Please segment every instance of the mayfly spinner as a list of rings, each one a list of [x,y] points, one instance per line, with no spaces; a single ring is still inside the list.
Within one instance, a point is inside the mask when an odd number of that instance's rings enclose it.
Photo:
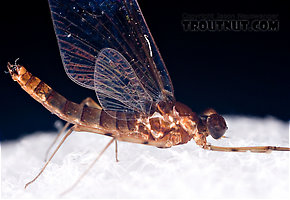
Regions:
[[[264,146],[252,147],[220,147],[209,144],[206,139],[209,135],[218,140],[225,134],[227,127],[224,118],[212,109],[208,109],[199,116],[185,105],[175,100],[173,86],[168,72],[136,0],[88,0],[84,1],[64,0],[49,0],[52,18],[61,56],[65,70],[70,79],[82,86],[95,91],[99,104],[90,98],[86,99],[80,104],[69,101],[38,78],[29,73],[24,67],[17,64],[8,64],[8,68],[13,80],[18,82],[21,87],[31,96],[51,112],[68,123],[65,128],[72,124],[61,141],[40,172],[33,180],[26,184],[26,187],[38,178],[64,141],[73,131],[80,131],[91,132],[108,136],[113,138],[101,154],[105,151],[108,146],[115,141],[123,141],[150,145],[162,148],[167,148],[176,145],[184,144],[193,139],[200,147],[206,150],[232,152],[249,152],[290,151],[287,147]]]

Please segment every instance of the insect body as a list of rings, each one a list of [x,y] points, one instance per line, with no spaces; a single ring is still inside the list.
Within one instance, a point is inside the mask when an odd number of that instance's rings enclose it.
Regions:
[[[99,106],[86,106],[82,104],[78,104],[70,101],[55,91],[49,86],[38,78],[34,76],[22,66],[9,64],[8,69],[12,76],[13,80],[17,81],[24,90],[51,112],[55,114],[62,119],[68,122],[76,125],[74,130],[95,132],[101,134],[113,137],[120,141],[124,141],[151,145],[164,148],[186,143],[193,138],[197,144],[203,147],[207,147],[206,138],[210,133],[216,139],[221,137],[225,132],[227,128],[225,120],[212,109],[199,118],[196,113],[192,112],[190,108],[178,101],[173,105],[157,105],[157,110],[150,116],[137,115],[133,116],[129,113],[122,111],[109,111],[109,114]]]
[[[91,0],[85,1],[63,0],[49,0],[50,7],[61,56],[66,73],[74,82],[82,86],[95,91],[100,105],[89,98],[85,99],[80,105],[68,100],[39,79],[27,71],[23,66],[8,64],[8,69],[13,79],[18,82],[25,91],[50,111],[62,119],[73,125],[68,131],[50,158],[37,176],[30,182],[26,186],[33,182],[43,171],[56,152],[72,131],[83,131],[92,132],[109,136],[113,138],[103,151],[114,141],[124,141],[150,145],[162,148],[166,148],[186,143],[192,139],[204,149],[218,151],[239,151],[268,152],[272,150],[289,151],[287,147],[264,146],[260,147],[218,147],[207,143],[206,137],[210,135],[215,139],[219,139],[225,134],[227,127],[224,118],[212,109],[208,109],[199,116],[185,105],[175,100],[173,88],[170,77],[138,4],[136,0]]]

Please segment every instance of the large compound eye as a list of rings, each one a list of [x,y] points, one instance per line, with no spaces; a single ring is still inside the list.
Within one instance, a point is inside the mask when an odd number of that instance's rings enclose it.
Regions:
[[[207,122],[206,122],[208,130],[210,134],[214,139],[218,139],[222,137],[225,133],[228,128],[224,119],[221,115],[217,114],[212,114],[207,118]]]

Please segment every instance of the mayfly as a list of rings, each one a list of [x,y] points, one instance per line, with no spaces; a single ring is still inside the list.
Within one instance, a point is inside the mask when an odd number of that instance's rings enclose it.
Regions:
[[[84,87],[95,91],[99,104],[89,97],[80,104],[69,101],[38,78],[34,76],[22,66],[15,63],[14,65],[8,63],[8,68],[13,80],[18,82],[24,90],[47,109],[63,120],[68,122],[64,130],[72,123],[62,140],[39,173],[33,180],[26,184],[26,187],[38,178],[68,136],[74,131],[81,131],[97,133],[112,137],[112,139],[100,155],[115,141],[123,141],[150,145],[162,148],[166,148],[186,143],[193,139],[200,147],[206,150],[232,152],[242,152],[249,151],[253,152],[290,151],[288,147],[263,146],[253,147],[220,147],[209,144],[206,139],[209,135],[216,139],[222,138],[228,128],[224,118],[213,109],[208,109],[199,116],[185,105],[175,100],[173,86],[168,72],[136,0],[88,0],[84,1],[64,0],[49,0],[50,9],[60,52],[65,71],[71,80]]]

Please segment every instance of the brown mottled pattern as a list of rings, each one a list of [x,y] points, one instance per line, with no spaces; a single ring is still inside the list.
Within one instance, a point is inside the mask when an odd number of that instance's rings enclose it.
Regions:
[[[106,129],[116,130],[117,129],[116,126],[116,112],[114,111],[107,111],[107,112],[103,110],[101,110],[100,122],[100,126]]]
[[[34,76],[31,76],[29,80],[26,82],[25,87],[29,90],[31,90],[31,92],[35,92],[34,91],[37,87],[41,81],[40,79]]]
[[[30,72],[26,71],[26,73],[24,73],[21,77],[19,81],[21,85],[25,87],[25,86],[30,78],[31,78],[32,74]]]
[[[85,123],[92,126],[99,126],[100,122],[100,118],[102,110],[98,109],[99,108],[87,107],[83,107],[83,108],[80,120]]]
[[[73,120],[77,120],[81,118],[81,114],[82,108],[79,104],[69,101],[67,101],[63,110],[63,114],[69,118]]]
[[[49,106],[53,107],[54,111],[59,112],[57,113],[61,113],[66,103],[67,99],[58,93],[53,90],[48,97],[46,101],[48,101],[45,103]]]
[[[36,96],[38,97],[40,101],[44,101],[48,98],[50,94],[53,90],[53,89],[46,84],[42,81],[41,81],[35,89],[34,92],[36,93],[32,96]]]
[[[137,120],[136,122],[137,116],[135,114],[131,113],[126,113],[127,123],[129,131],[134,131],[136,130],[136,126]]]
[[[117,129],[123,132],[125,132],[129,131],[127,123],[126,113],[124,112],[117,112],[116,119],[117,119],[116,121],[116,125]]]

